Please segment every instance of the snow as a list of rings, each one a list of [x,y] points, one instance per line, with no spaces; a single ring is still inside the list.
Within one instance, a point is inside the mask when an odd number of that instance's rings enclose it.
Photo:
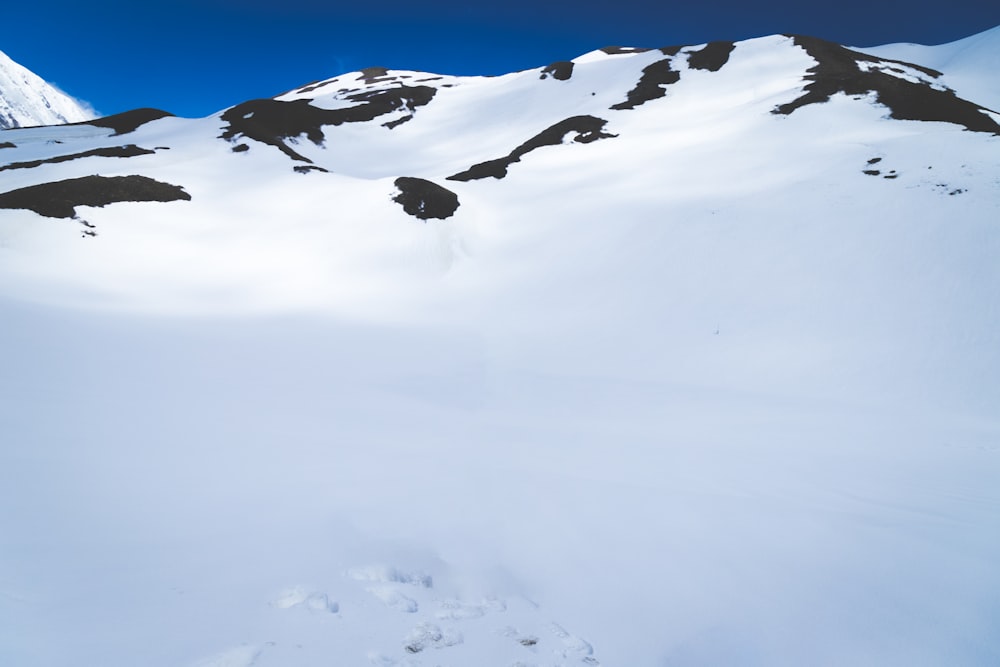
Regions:
[[[281,151],[255,142],[242,154],[220,139],[221,118],[156,120],[121,138],[90,127],[3,131],[2,164],[127,143],[170,149],[124,160],[93,158],[0,173],[0,191],[85,174],[141,174],[185,187],[192,201],[79,208],[98,236],[82,239],[80,223],[0,209],[0,345],[6,351],[0,391],[0,664],[180,667],[363,665],[775,665],[996,664],[1000,544],[1000,267],[998,137],[939,123],[893,120],[872,100],[841,97],[779,117],[770,110],[799,96],[811,59],[783,36],[740,42],[720,72],[689,71],[683,52],[672,61],[682,80],[635,110],[612,111],[661,52],[579,57],[570,81],[539,80],[539,69],[491,79],[453,77],[412,120],[391,130],[375,122],[327,127],[322,148],[301,137],[296,149],[333,173],[298,174]],[[606,119],[615,139],[540,147],[512,165],[506,178],[457,183],[446,176],[506,153],[555,122],[584,112]],[[458,193],[462,206],[447,220],[417,221],[392,201],[395,176],[425,177]],[[322,106],[336,108],[332,84],[314,91]]]
[[[859,51],[880,57],[921,64],[944,73],[942,82],[958,92],[962,96],[994,111],[1000,110],[1000,83],[995,75],[1000,63],[1000,25],[981,33],[947,44],[932,46],[904,43],[865,48],[853,47]]]
[[[86,104],[72,98],[9,58],[6,54],[0,51],[0,129],[44,125],[52,125],[91,120],[97,116]]]

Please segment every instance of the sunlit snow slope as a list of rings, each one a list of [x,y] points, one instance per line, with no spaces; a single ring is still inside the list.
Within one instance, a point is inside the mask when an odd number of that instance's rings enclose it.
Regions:
[[[611,47],[542,68],[492,78],[456,77],[373,68],[300,87],[274,99],[248,101],[204,119],[181,119],[151,108],[79,125],[0,131],[0,342],[8,355],[0,381],[0,664],[143,666],[480,665],[994,665],[1000,658],[1000,251],[1000,113],[931,62],[887,60],[808,37],[777,37],[648,50]],[[974,38],[981,53],[1000,53],[1000,36],[995,30]]]
[[[32,72],[12,60],[4,53],[0,51],[0,130],[29,126],[49,125],[90,120],[94,118],[94,113],[76,100],[63,93]]]

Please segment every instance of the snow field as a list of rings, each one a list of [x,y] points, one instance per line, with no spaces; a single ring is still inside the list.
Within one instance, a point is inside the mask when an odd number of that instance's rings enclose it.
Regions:
[[[220,119],[154,121],[126,138],[139,146],[170,146],[153,156],[99,162],[102,175],[141,172],[186,187],[193,202],[80,207],[99,235],[81,240],[78,222],[0,210],[0,345],[6,352],[0,388],[0,663],[31,667],[67,664],[166,667],[377,665],[989,665],[997,663],[1000,437],[1000,339],[997,139],[946,125],[888,120],[885,108],[842,96],[779,118],[770,109],[797,96],[809,58],[779,37],[740,43],[719,73],[685,70],[664,98],[602,116],[616,138],[538,148],[498,179],[456,183],[443,178],[477,161],[499,157],[560,119],[620,102],[655,53],[583,56],[569,81],[539,80],[537,70],[492,80],[462,79],[400,127],[334,127],[323,147],[297,146],[333,173],[296,174],[278,149],[256,144],[243,154],[218,139]],[[424,223],[409,217],[391,200],[398,175],[420,175],[455,190],[462,204],[453,218]],[[94,167],[71,162],[9,173],[24,185]],[[44,132],[18,132],[24,156],[52,157]],[[107,139],[94,132],[73,140],[94,148]]]

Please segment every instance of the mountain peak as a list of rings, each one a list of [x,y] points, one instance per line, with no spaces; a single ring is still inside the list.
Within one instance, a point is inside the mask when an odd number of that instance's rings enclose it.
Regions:
[[[93,111],[47,82],[0,51],[0,129],[42,125],[52,125],[91,120],[95,117]]]

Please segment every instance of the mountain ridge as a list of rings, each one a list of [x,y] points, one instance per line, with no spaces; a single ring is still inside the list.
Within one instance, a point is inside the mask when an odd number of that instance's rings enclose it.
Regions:
[[[887,110],[889,119],[950,123],[974,132],[1000,135],[1000,116],[940,83],[942,73],[925,66],[881,58],[812,37],[785,35],[744,41],[658,48],[607,47],[564,62],[497,77],[455,77],[374,67],[303,85],[273,98],[245,101],[199,121],[174,118],[170,123],[192,127],[215,121],[221,124],[216,138],[242,157],[275,148],[291,160],[294,173],[333,172],[364,177],[337,156],[345,150],[386,152],[386,160],[355,160],[357,164],[386,165],[383,177],[457,181],[506,178],[510,166],[540,148],[566,143],[586,144],[598,140],[617,140],[613,119],[643,112],[651,103],[670,104],[675,90],[684,90],[688,77],[702,82],[709,107],[714,94],[724,99],[747,85],[735,80],[716,94],[709,77],[724,76],[732,55],[763,48],[788,61],[804,56],[799,95],[767,108],[770,114],[790,116],[839,96]],[[97,156],[124,158],[164,153],[168,145],[156,149],[132,147],[127,155],[118,144],[56,154],[63,149],[28,150],[30,159],[19,160],[17,133],[4,132],[6,171],[61,163],[79,164]],[[436,152],[411,141],[409,127],[437,122],[432,131],[440,135],[452,132],[452,118],[461,119],[455,129],[469,133],[465,145],[477,147],[468,156],[451,158],[451,165],[427,162]],[[131,135],[141,128],[165,122],[167,111],[139,109],[106,118],[80,121],[77,126],[115,130],[109,139]],[[0,208],[16,208],[31,200],[30,192],[51,192],[51,188],[0,192]],[[327,144],[352,127],[365,128],[359,140],[327,151]],[[756,82],[753,91],[772,85],[765,70],[745,70]],[[439,98],[449,99],[443,106],[456,108],[441,121],[425,121],[440,105]],[[518,138],[509,131],[518,115],[530,126]],[[514,110],[514,117],[499,118],[490,105]],[[117,188],[122,201],[128,201],[127,188]],[[483,92],[482,103],[465,91]],[[509,134],[506,147],[494,137]],[[789,97],[800,86],[785,85]],[[407,160],[425,165],[406,169]],[[714,105],[720,114],[731,112],[724,106]],[[524,105],[519,96],[537,101]]]
[[[62,92],[26,68],[15,62],[0,50],[0,130],[28,126],[39,126],[91,120],[97,115],[86,106]]]

